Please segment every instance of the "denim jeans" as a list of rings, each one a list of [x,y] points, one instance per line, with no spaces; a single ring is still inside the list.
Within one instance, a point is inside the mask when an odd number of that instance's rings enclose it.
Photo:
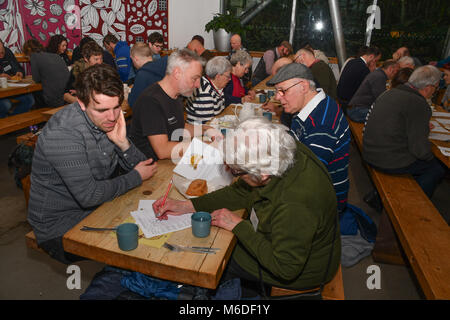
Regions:
[[[28,111],[31,109],[35,102],[34,98],[32,94],[22,94],[24,95],[20,95],[12,97],[11,98],[15,100],[19,100],[19,104],[15,107],[11,114],[12,115],[23,113]],[[3,118],[7,116],[9,111],[12,107],[12,103],[10,99],[8,98],[3,98],[5,99],[0,99],[0,118]]]
[[[444,166],[438,159],[434,158],[429,161],[418,160],[406,167],[394,169],[384,169],[371,165],[376,169],[383,172],[390,174],[411,174],[427,196],[431,198],[435,189],[444,177],[447,169]]]

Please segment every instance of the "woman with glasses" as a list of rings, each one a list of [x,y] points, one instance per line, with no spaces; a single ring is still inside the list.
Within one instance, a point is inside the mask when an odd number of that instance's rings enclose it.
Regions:
[[[227,85],[224,90],[225,98],[225,105],[227,106],[230,104],[238,104],[246,102],[249,102],[254,99],[256,94],[254,90],[248,90],[245,86],[242,80],[242,77],[249,72],[253,61],[251,56],[245,50],[239,50],[231,56],[230,61],[232,66],[231,75],[231,80]]]
[[[163,199],[156,200],[152,208],[161,219],[169,215],[179,215],[191,212],[206,211],[211,213],[212,225],[231,231],[238,240],[227,269],[222,277],[222,282],[235,278],[241,278],[243,297],[249,297],[256,294],[249,289],[256,284],[296,289],[312,288],[331,280],[338,268],[340,259],[340,238],[337,222],[336,198],[331,181],[326,169],[312,152],[304,145],[298,142],[287,132],[287,128],[278,124],[273,124],[263,117],[254,117],[244,121],[235,129],[229,131],[223,143],[224,157],[233,174],[240,178],[232,185],[200,197],[185,201],[169,199],[161,206]],[[243,208],[249,212],[249,218],[243,219],[231,212]]]
[[[205,74],[201,79],[199,88],[194,91],[194,94],[186,99],[186,104],[187,122],[194,124],[203,124],[210,120],[215,116],[219,115],[225,109],[225,99],[223,90],[231,78],[231,73],[232,67],[229,61],[224,56],[217,56],[208,61],[205,68]]]

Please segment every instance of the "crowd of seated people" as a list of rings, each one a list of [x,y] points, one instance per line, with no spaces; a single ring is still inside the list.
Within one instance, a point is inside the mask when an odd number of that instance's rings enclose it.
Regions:
[[[147,42],[128,43],[111,34],[106,35],[101,46],[89,37],[83,38],[69,60],[66,38],[53,37],[46,48],[36,40],[27,40],[23,51],[30,56],[32,79],[42,83],[46,106],[55,107],[69,104],[62,113],[50,119],[36,148],[36,160],[33,164],[29,219],[41,247],[59,261],[69,263],[78,259],[65,252],[61,242],[64,233],[97,207],[137,186],[155,174],[158,160],[180,158],[193,136],[206,134],[212,141],[227,138],[206,123],[221,114],[228,105],[255,101],[256,92],[246,84],[257,84],[271,76],[266,85],[274,87],[277,103],[269,102],[262,107],[279,115],[282,125],[274,124],[263,118],[252,118],[238,125],[245,132],[260,128],[272,139],[278,139],[283,151],[282,168],[273,169],[273,163],[229,164],[230,172],[240,179],[231,186],[191,201],[180,202],[170,199],[164,204],[159,200],[154,205],[155,212],[162,214],[183,214],[188,209],[211,211],[216,218],[215,225],[233,232],[238,237],[238,244],[224,278],[239,275],[249,281],[260,281],[270,285],[284,284],[293,289],[321,285],[323,267],[330,258],[333,275],[339,265],[340,239],[334,240],[334,218],[347,208],[349,187],[350,132],[346,115],[354,121],[365,122],[363,157],[371,166],[388,173],[411,173],[429,198],[447,171],[432,154],[428,141],[430,112],[428,101],[438,88],[442,73],[433,65],[422,66],[404,46],[377,67],[382,55],[377,46],[365,47],[342,67],[339,79],[334,76],[326,56],[318,47],[305,43],[294,55],[292,45],[286,41],[266,51],[254,68],[252,57],[242,44],[240,35],[231,36],[231,51],[228,56],[216,56],[206,48],[202,37],[194,36],[184,48],[166,55],[162,52],[164,40],[159,32],[149,34]],[[247,205],[253,206],[262,224],[254,226],[249,220],[236,219],[231,211]],[[119,107],[125,99],[123,84],[133,83],[127,102],[134,111],[128,128]],[[0,64],[0,73],[23,76],[23,70],[12,59],[8,71]],[[45,198],[46,191],[64,198],[55,208]],[[243,144],[236,153],[259,151],[262,145]],[[0,62],[5,61],[11,55],[0,41]],[[53,152],[64,144],[80,152]],[[310,223],[300,230],[291,223],[303,219]],[[49,214],[55,221],[43,223]],[[104,155],[112,159],[104,166]],[[287,253],[294,248],[300,251],[296,254]],[[120,165],[123,169],[120,174],[114,169]],[[80,178],[75,177],[69,170],[75,170]],[[261,249],[270,247],[274,252]],[[64,168],[56,167],[63,162]]]

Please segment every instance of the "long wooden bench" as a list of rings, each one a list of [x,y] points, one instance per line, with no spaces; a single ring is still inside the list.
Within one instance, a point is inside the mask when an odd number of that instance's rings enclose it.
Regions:
[[[9,133],[26,128],[33,125],[41,123],[46,121],[46,118],[42,114],[42,112],[50,110],[50,108],[42,108],[33,110],[20,114],[15,115],[0,119],[0,135],[8,134]]]
[[[391,175],[380,172],[366,165],[383,203],[384,208],[389,217],[407,259],[427,299],[450,299],[450,228],[435,207],[416,182],[411,175]],[[362,153],[363,129],[364,125],[347,119],[355,142]]]
[[[322,298],[325,300],[344,300],[345,298],[344,292],[344,288],[342,276],[342,270],[340,265],[339,268],[334,277],[331,281],[324,285],[322,293]],[[276,287],[272,287],[271,292],[271,296],[274,297],[293,295],[301,293],[306,293],[314,290],[298,291],[292,290]]]
[[[37,241],[35,235],[33,231],[29,231],[25,236],[26,246],[32,249],[33,249],[46,253],[45,251],[38,246]]]

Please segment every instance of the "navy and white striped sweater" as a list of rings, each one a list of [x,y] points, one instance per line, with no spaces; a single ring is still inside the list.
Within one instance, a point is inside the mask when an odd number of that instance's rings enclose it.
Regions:
[[[319,91],[311,105],[307,106],[297,115],[294,118],[291,125],[291,132],[295,138],[310,148],[314,153],[324,164],[327,168],[330,174],[337,197],[339,212],[345,208],[347,201],[349,186],[348,172],[350,136],[348,123],[341,109],[333,99],[323,93],[323,91]],[[317,104],[316,108],[313,104]]]
[[[222,90],[217,90],[208,77],[202,76],[200,83],[200,87],[194,91],[194,94],[186,99],[186,104],[187,122],[192,124],[197,123],[205,123],[221,113],[225,107],[225,98]]]

